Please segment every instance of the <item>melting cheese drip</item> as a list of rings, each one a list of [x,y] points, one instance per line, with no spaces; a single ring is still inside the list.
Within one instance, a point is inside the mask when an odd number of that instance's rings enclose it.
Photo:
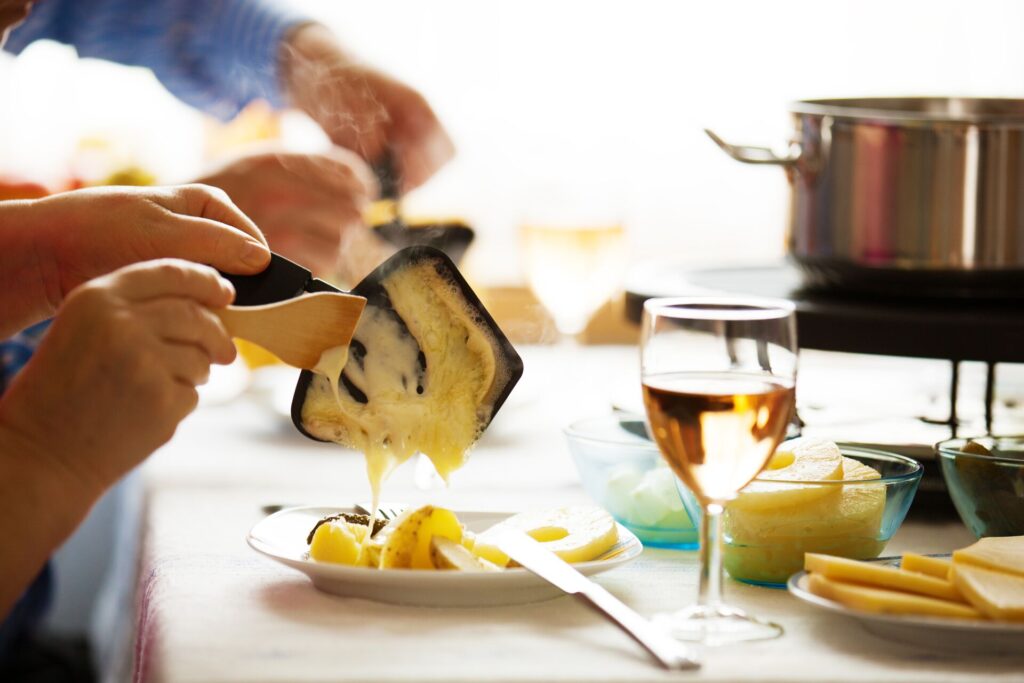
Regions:
[[[336,402],[341,409],[342,405],[339,389],[340,377],[349,357],[349,345],[341,345],[324,351],[312,371],[327,380],[333,393]],[[371,539],[373,529],[378,517],[379,507],[380,482],[371,479],[372,501],[371,505],[372,509],[366,532],[363,538],[360,548],[360,555],[364,554]]]
[[[451,307],[449,301],[460,300],[451,285],[410,268],[393,274],[382,284],[407,331],[389,310],[367,306],[352,339],[367,350],[364,357],[355,356],[345,369],[346,383],[340,383],[341,370],[348,358],[348,349],[332,349],[322,356],[302,410],[303,423],[315,435],[364,452],[375,516],[383,480],[400,464],[419,451],[427,455],[444,481],[465,462],[466,454],[491,416],[484,400],[497,375],[490,340],[464,306]],[[365,396],[366,402],[355,399],[349,385]],[[426,371],[421,367],[420,350],[426,359]]]

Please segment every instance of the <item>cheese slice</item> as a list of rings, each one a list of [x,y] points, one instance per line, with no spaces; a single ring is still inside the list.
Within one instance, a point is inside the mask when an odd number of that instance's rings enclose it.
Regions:
[[[904,614],[972,619],[983,619],[981,612],[972,607],[961,603],[884,589],[853,584],[831,579],[816,573],[810,573],[807,579],[807,587],[810,592],[821,597],[832,600],[852,609],[881,614]]]
[[[952,574],[953,582],[970,603],[981,612],[993,619],[1011,621],[1024,621],[1024,577],[1014,575],[970,565],[954,563]]]
[[[989,537],[980,539],[972,545],[953,553],[953,561],[955,565],[968,564],[1024,577],[1024,536],[1014,536],[1010,537]]]
[[[827,555],[807,553],[805,557],[805,569],[831,579],[929,596],[956,602],[966,602],[950,581],[889,566]]]
[[[901,564],[901,568],[908,571],[916,572],[941,579],[948,580],[950,571],[952,567],[952,562],[948,560],[918,554],[909,552],[905,552],[902,556]]]

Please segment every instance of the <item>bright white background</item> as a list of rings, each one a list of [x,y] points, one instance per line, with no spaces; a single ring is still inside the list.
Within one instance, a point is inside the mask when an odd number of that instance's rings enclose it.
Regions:
[[[297,4],[336,29],[354,50],[416,86],[431,100],[458,144],[459,159],[409,201],[409,212],[462,213],[481,233],[468,267],[479,282],[511,282],[519,279],[515,226],[525,218],[574,212],[581,220],[616,216],[628,224],[635,261],[652,256],[710,264],[780,257],[787,187],[778,169],[746,167],[729,160],[700,132],[705,125],[736,141],[781,146],[788,134],[787,101],[810,97],[913,94],[1024,96],[1024,4],[1000,0],[942,1],[811,1],[626,2],[544,1],[295,0]],[[169,181],[186,178],[202,164],[202,120],[166,93],[145,72],[77,61],[72,52],[38,44],[17,61],[0,61],[0,167],[47,180],[64,171],[80,136],[98,134],[117,139],[122,151]],[[300,129],[290,136],[297,144],[310,144]]]

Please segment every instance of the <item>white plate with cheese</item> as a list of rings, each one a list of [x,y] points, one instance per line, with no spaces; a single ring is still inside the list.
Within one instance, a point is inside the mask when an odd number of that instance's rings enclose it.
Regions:
[[[561,591],[522,567],[490,572],[465,572],[453,570],[380,569],[319,562],[309,559],[306,537],[317,522],[327,516],[356,510],[342,507],[299,507],[282,510],[261,520],[248,533],[247,542],[257,552],[306,574],[318,589],[331,594],[397,604],[440,607],[476,607],[520,604],[550,599],[562,595]],[[605,572],[635,560],[643,550],[641,542],[625,527],[618,525],[618,542],[599,559],[572,565],[583,574],[589,576]],[[511,516],[507,513],[455,511],[467,530],[480,532]]]
[[[839,603],[811,593],[806,586],[808,572],[802,571],[793,575],[786,585],[792,595],[810,605],[855,619],[869,632],[883,638],[927,648],[959,653],[996,654],[1018,651],[1024,646],[1024,623],[1014,623],[925,616],[872,613],[849,608]],[[897,564],[900,558],[880,558],[874,562]]]

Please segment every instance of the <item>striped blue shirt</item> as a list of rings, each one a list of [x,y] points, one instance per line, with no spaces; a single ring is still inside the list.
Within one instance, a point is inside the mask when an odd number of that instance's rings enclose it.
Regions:
[[[76,47],[79,55],[150,68],[165,87],[180,100],[226,121],[252,100],[261,98],[280,108],[284,103],[279,70],[279,48],[288,30],[310,19],[273,0],[47,0],[36,3],[28,19],[11,33],[5,49],[18,54],[34,40],[49,39]]]

